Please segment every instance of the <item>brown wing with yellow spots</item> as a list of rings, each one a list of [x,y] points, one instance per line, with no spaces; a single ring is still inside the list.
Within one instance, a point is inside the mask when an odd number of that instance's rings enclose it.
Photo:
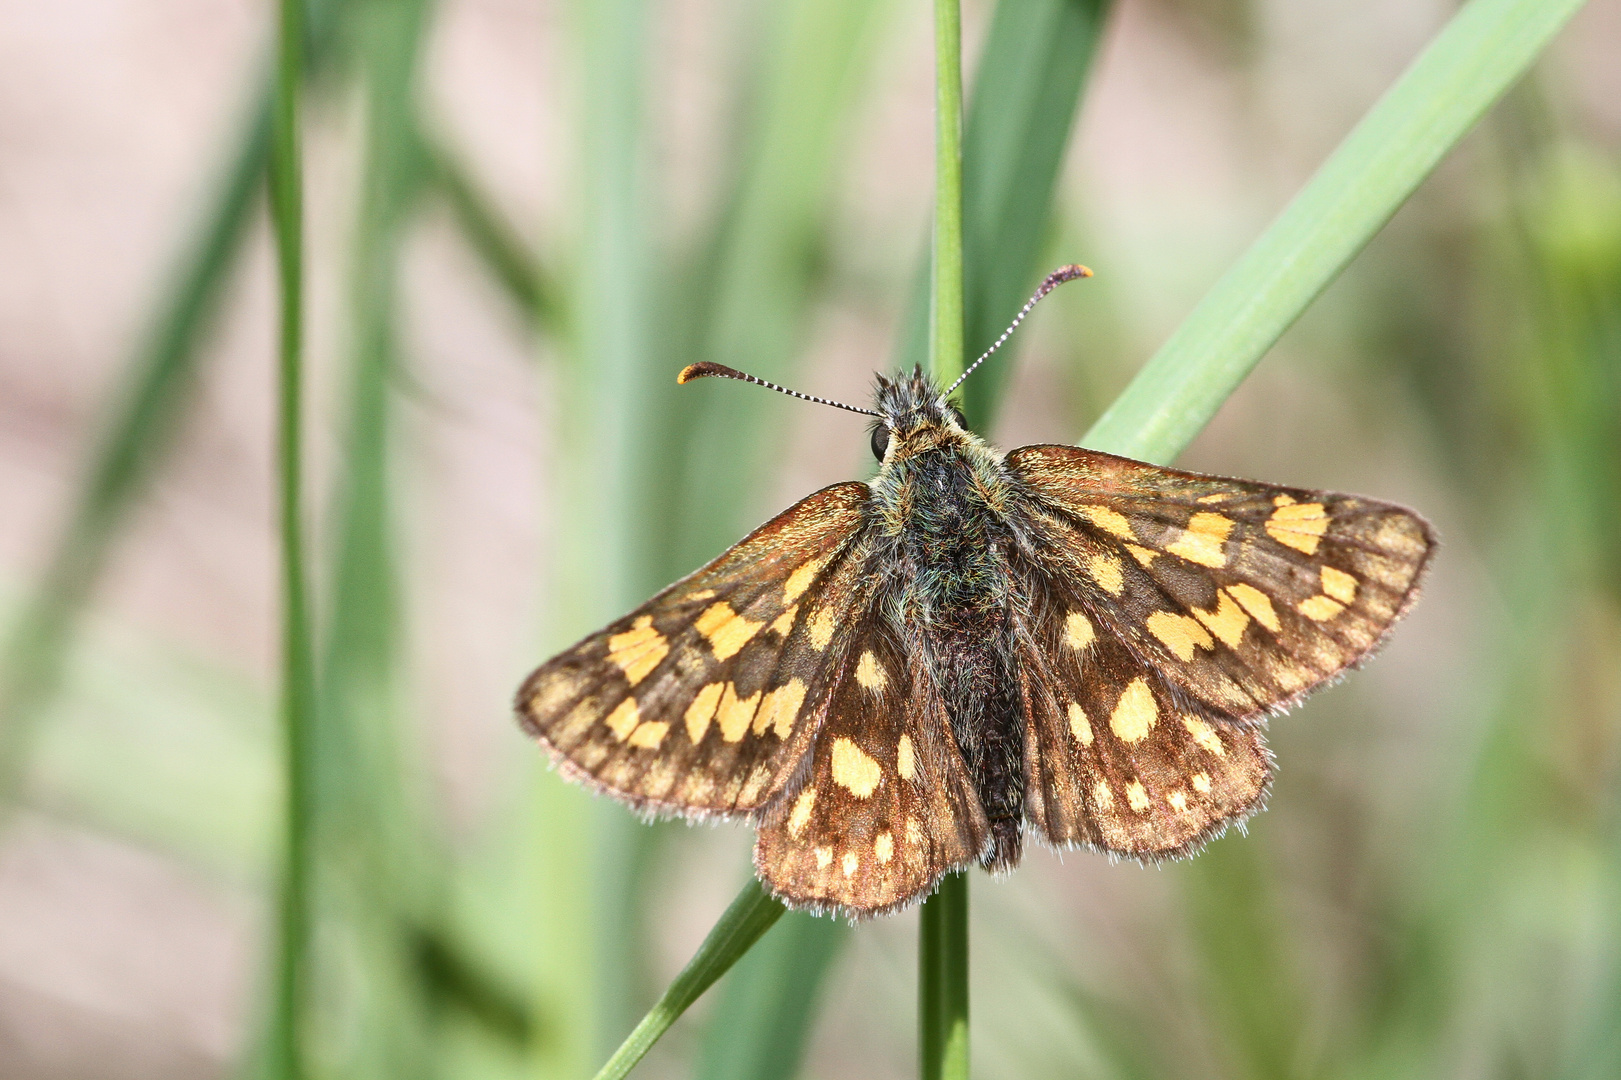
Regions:
[[[974,862],[988,841],[989,828],[951,733],[944,703],[922,664],[908,664],[902,648],[879,618],[867,618],[851,626],[840,641],[812,755],[783,797],[765,813],[755,847],[756,869],[775,895],[793,906],[863,916],[887,913],[924,897],[944,872]]]
[[[862,483],[831,486],[799,502],[701,569],[659,593],[646,604],[548,662],[526,679],[515,703],[521,724],[549,750],[562,771],[649,811],[728,815],[755,812],[785,787],[815,734],[809,715],[830,690],[829,652],[839,629],[848,623],[863,569],[859,541],[868,488]]]
[[[1086,842],[1133,855],[1182,853],[1256,806],[1266,790],[1267,756],[1252,723],[1288,707],[1374,650],[1414,601],[1435,541],[1427,522],[1401,507],[1352,496],[1271,486],[1166,469],[1075,447],[1029,446],[1006,458],[1029,510],[1022,545],[1024,591],[1030,598],[1021,645],[1033,670],[1047,675],[1026,688],[1033,752],[1027,753],[1033,819],[1055,843]]]

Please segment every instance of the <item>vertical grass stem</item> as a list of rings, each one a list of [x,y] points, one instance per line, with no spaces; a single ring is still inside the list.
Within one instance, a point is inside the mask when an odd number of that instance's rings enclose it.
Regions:
[[[278,902],[279,940],[271,1046],[272,1076],[294,1080],[304,1077],[302,1018],[308,956],[310,858],[309,763],[311,713],[314,696],[313,653],[308,620],[302,511],[302,325],[303,281],[302,209],[299,115],[303,25],[302,0],[280,0],[269,190],[277,249],[280,290],[280,334],[278,376],[278,432],[279,514],[283,589],[281,714],[284,738],[285,795],[284,862]]]

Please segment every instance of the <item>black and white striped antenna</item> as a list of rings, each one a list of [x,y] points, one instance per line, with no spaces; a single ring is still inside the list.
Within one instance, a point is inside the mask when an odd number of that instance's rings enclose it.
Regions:
[[[695,379],[705,377],[723,377],[755,384],[807,401],[828,405],[856,413],[873,416],[882,416],[875,411],[851,406],[829,399],[809,395],[792,390],[718,363],[700,362],[685,367],[678,375],[678,384],[684,384]]]
[[[971,364],[964,371],[945,391],[943,396],[947,397],[982,363],[998,350],[1009,338],[1038,302],[1059,285],[1067,281],[1094,276],[1090,268],[1073,263],[1060,268],[1044,279],[1038,289],[1017,314],[1007,328],[988,349]]]

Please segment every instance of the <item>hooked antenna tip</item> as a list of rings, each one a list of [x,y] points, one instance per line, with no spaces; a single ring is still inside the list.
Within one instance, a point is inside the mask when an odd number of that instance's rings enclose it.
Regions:
[[[744,374],[724,365],[706,361],[692,364],[682,369],[677,378],[678,384],[684,384],[695,379],[712,376],[747,379]]]

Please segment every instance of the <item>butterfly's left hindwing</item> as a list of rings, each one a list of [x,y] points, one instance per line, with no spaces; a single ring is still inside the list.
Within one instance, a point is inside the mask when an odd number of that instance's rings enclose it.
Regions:
[[[805,717],[827,683],[826,654],[850,604],[860,568],[850,562],[869,493],[865,484],[847,482],[824,489],[793,506],[695,573],[664,590],[651,601],[540,667],[520,689],[516,708],[523,726],[549,749],[562,770],[647,810],[705,815],[755,812],[784,786],[815,735]]]

